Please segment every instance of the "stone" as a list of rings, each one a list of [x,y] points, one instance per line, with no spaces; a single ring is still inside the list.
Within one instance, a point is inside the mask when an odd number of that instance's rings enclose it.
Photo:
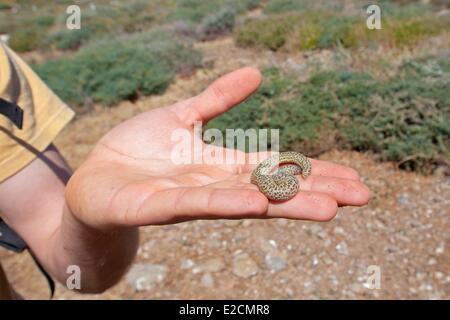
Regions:
[[[252,220],[250,219],[245,219],[242,224],[243,227],[250,227],[248,226],[252,225]]]
[[[253,259],[247,254],[247,253],[243,252],[236,255],[233,260],[233,266],[232,270],[233,274],[239,277],[244,278],[249,278],[256,275],[258,273],[259,269],[257,265]]]
[[[409,196],[406,194],[405,194],[398,196],[397,199],[398,204],[405,205],[409,203]]]
[[[286,268],[287,264],[286,262],[281,255],[272,253],[267,253],[265,257],[265,263],[268,269],[269,269],[273,272],[277,272],[282,270]]]
[[[277,248],[277,244],[276,241],[271,239],[271,240],[268,241],[268,242],[273,248]]]
[[[443,254],[444,253],[445,245],[444,243],[439,243],[435,250],[435,253],[439,255],[439,254]]]
[[[349,251],[348,253],[348,247],[345,241],[343,241],[339,242],[336,246],[336,249],[338,253],[345,255],[348,255]]]
[[[315,254],[312,258],[312,264],[313,266],[317,266],[319,264],[319,260],[317,256]]]
[[[238,219],[234,220],[226,220],[225,219],[224,224],[229,227],[234,227],[240,225],[242,222],[242,220],[237,220]]]
[[[194,274],[195,273],[206,272],[217,272],[221,271],[225,268],[225,264],[223,260],[219,258],[212,258],[202,263],[193,269]]]
[[[158,283],[162,283],[164,281],[167,271],[166,266],[157,264],[135,264],[130,270],[126,276],[127,280],[133,287],[137,291],[148,291],[153,289]]]
[[[342,227],[336,226],[333,231],[336,235],[345,235],[345,231]]]
[[[213,287],[214,285],[214,280],[213,276],[209,273],[205,273],[201,278],[201,284],[206,287]]]
[[[188,269],[192,268],[195,264],[191,259],[186,259],[182,261],[181,265],[181,269]]]

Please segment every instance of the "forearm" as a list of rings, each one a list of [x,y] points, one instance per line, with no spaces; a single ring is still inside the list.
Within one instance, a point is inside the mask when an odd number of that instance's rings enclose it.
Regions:
[[[125,272],[132,261],[137,250],[138,244],[138,228],[129,228],[102,230],[94,229],[84,224],[73,215],[65,205],[60,226],[55,232],[50,239],[48,265],[53,275],[62,283],[66,283],[66,279],[72,274],[67,272],[69,266],[79,266],[81,273],[81,286],[80,290],[83,292],[99,292],[103,291],[116,283]]]
[[[65,198],[66,184],[71,174],[70,169],[56,149],[51,146],[22,170],[7,180],[0,184],[0,213],[2,218],[15,230],[22,236],[37,258],[43,266],[51,275],[64,284],[68,276],[67,269],[69,265],[76,265],[80,267],[81,273],[81,291],[88,292],[96,292],[101,291],[112,285],[124,273],[134,256],[137,246],[138,233],[137,229],[117,229],[102,230],[92,228],[82,223],[69,211]]]

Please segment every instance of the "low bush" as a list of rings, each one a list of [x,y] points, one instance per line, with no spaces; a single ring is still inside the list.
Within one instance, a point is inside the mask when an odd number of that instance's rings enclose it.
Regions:
[[[260,5],[262,1],[260,0],[210,0],[206,1],[202,0],[178,0],[174,2],[172,7],[167,7],[167,17],[168,21],[187,21],[199,24],[208,17],[215,15],[222,10],[228,10],[237,13],[242,13],[254,9]]]
[[[295,11],[300,11],[311,8],[313,1],[314,0],[306,0],[302,1],[294,0],[269,0],[267,4],[264,9],[264,12],[270,14],[276,14]]]
[[[336,12],[341,12],[344,6],[343,1],[317,0],[269,0],[264,8],[264,13],[269,14],[291,13],[296,12],[305,12],[319,10],[329,11]],[[364,5],[362,2],[361,6]]]
[[[202,67],[202,57],[199,51],[194,49],[192,41],[188,38],[177,36],[170,32],[170,27],[157,27],[149,31],[133,35],[127,38],[126,41],[130,46],[143,48],[148,51],[158,56],[161,61],[168,65],[177,73],[184,74],[188,74],[197,68]]]
[[[84,47],[78,51],[75,55],[45,62],[34,67],[36,71],[53,90],[64,100],[72,104],[81,105],[93,102],[108,105],[112,105],[124,100],[136,98],[139,94],[146,95],[159,94],[165,91],[176,73],[197,67],[201,62],[199,54],[191,47],[166,34],[144,34],[125,39],[102,40]]]
[[[65,29],[56,32],[50,35],[47,41],[48,44],[60,50],[74,50],[79,48],[91,38],[94,33],[89,27],[83,27],[85,28],[71,30]]]
[[[332,47],[336,45],[341,45],[345,47],[357,47],[359,43],[360,39],[356,37],[354,32],[355,28],[359,25],[366,29],[365,22],[363,18],[358,18],[350,16],[334,16],[327,18],[323,19],[319,24],[321,27],[321,34],[317,42],[317,48],[328,48]]]
[[[390,34],[388,35],[386,40],[393,45],[398,47],[408,45],[412,45],[425,38],[439,34],[443,30],[450,28],[450,17],[436,17],[428,16],[426,17],[410,18],[391,22],[386,25]]]
[[[175,2],[174,8],[169,10],[168,17],[168,21],[189,21],[199,23],[207,16],[214,13],[219,11],[222,7],[223,1],[211,0],[212,1],[196,0],[179,0]]]
[[[299,16],[294,14],[294,15],[289,14],[287,15],[270,16],[262,19],[251,19],[235,30],[234,37],[237,44],[244,47],[253,46],[261,46],[276,51],[285,45],[292,34],[296,25],[299,20]]]
[[[5,3],[1,3],[0,1],[0,10],[10,10],[12,8],[10,4]]]
[[[45,38],[46,34],[53,24],[54,24],[55,20],[53,16],[42,15],[30,16],[26,16],[23,18],[17,19],[19,21],[20,27],[14,28],[15,19],[10,19],[9,23],[13,25],[9,27],[10,37],[9,44],[11,48],[19,52],[25,52],[37,49],[41,46]]]
[[[198,37],[202,40],[210,40],[222,35],[228,34],[233,30],[235,22],[235,18],[236,14],[232,9],[223,9],[216,14],[206,17],[198,27],[197,31]]]
[[[450,84],[450,64],[448,54],[444,57],[424,59],[406,62],[398,75],[384,82],[373,79],[370,75],[363,73],[330,71],[318,73],[305,82],[300,82],[284,75],[275,69],[266,70],[263,85],[255,95],[234,109],[209,123],[208,127],[223,129],[227,128],[278,128],[281,132],[281,150],[297,149],[310,154],[315,154],[326,146],[373,152],[378,155],[379,159],[397,162],[401,168],[428,173],[432,171],[436,163],[449,163],[450,149],[450,94],[448,88]]]
[[[36,67],[36,71],[59,96],[67,102],[79,105],[88,102],[94,102],[111,105],[127,99],[133,99],[138,93],[149,94],[157,94],[163,92],[172,79],[173,74],[168,66],[161,62],[157,56],[142,49],[124,46],[119,43],[98,45],[84,49],[72,58],[50,61]]]
[[[258,8],[261,4],[262,1],[260,0],[230,0],[230,1],[236,10],[237,12],[241,12]]]
[[[14,50],[18,52],[26,52],[31,51],[36,49],[40,46],[43,36],[43,32],[39,29],[34,29],[29,28],[25,29],[17,29],[10,34],[10,38],[8,42],[9,46]]]
[[[368,30],[364,16],[350,16],[328,11],[310,9],[306,11],[298,12],[274,14],[255,19],[249,19],[235,29],[234,38],[237,44],[244,47],[262,47],[275,51],[283,48],[289,51],[308,50],[320,48],[330,48],[338,45],[348,48],[357,48],[365,46],[379,45],[396,47],[411,46],[428,37],[435,36],[450,30],[450,15],[446,14],[438,15],[430,13],[424,13],[414,16],[410,13],[416,10],[406,10],[402,14],[391,12],[389,19],[383,20],[383,30]],[[295,2],[284,1],[287,6]]]

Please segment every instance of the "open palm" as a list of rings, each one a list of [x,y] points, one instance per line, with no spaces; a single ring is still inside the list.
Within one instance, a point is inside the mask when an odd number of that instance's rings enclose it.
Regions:
[[[338,206],[349,205],[357,206],[366,204],[370,197],[370,193],[354,169],[324,161],[312,160],[312,174],[307,180],[300,180],[300,192],[291,200],[280,203],[272,203],[250,183],[250,174],[255,166],[249,164],[221,165],[195,164],[177,164],[172,161],[172,150],[176,143],[171,139],[175,129],[188,129],[192,140],[201,139],[193,134],[194,121],[200,121],[204,123],[239,103],[256,90],[262,79],[258,70],[251,68],[243,68],[222,77],[199,95],[174,105],[145,112],[115,127],[102,138],[88,159],[75,173],[69,182],[66,197],[71,211],[84,222],[93,226],[133,226],[174,223],[187,220],[207,218],[261,218],[280,217],[323,221],[333,218],[337,211]]]

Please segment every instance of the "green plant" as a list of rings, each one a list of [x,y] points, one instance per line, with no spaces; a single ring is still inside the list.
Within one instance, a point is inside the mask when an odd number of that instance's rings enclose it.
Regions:
[[[275,51],[279,49],[285,45],[293,30],[295,25],[298,21],[298,15],[283,15],[270,17],[263,19],[253,19],[248,21],[236,29],[234,35],[237,44],[241,46],[263,46]]]
[[[267,4],[264,9],[264,12],[272,14],[284,13],[285,12],[299,11],[304,10],[311,7],[313,1],[307,0],[308,1],[288,0],[270,0]]]
[[[319,10],[316,4],[308,1],[302,2],[286,0],[276,0],[268,2],[265,11],[272,14],[258,19],[251,19],[236,28],[234,35],[237,44],[246,47],[264,47],[276,51],[283,47],[288,51],[311,50],[319,48],[331,48],[337,46],[348,48],[356,48],[379,45],[395,47],[411,46],[428,37],[438,35],[450,29],[450,16],[444,14],[438,15],[428,10],[421,10],[423,5],[412,4],[403,7],[393,4],[386,4],[386,16],[383,21],[383,30],[369,30],[366,26],[364,17],[344,14],[331,10],[330,4],[326,5],[319,2],[321,6]]]
[[[268,14],[275,14],[293,12],[308,12],[318,10],[331,11],[335,12],[337,11],[341,11],[343,7],[342,1],[318,0],[269,0],[264,8],[264,12]]]
[[[25,52],[33,50],[39,47],[41,40],[43,36],[42,31],[38,29],[17,29],[11,33],[10,36],[9,44],[11,48],[18,52]]]
[[[416,43],[417,41],[429,36],[437,35],[440,31],[439,25],[436,22],[436,18],[432,17],[418,17],[420,18],[405,19],[394,22],[388,25],[390,29],[392,41],[395,46],[399,46],[410,45]]]
[[[54,16],[42,15],[44,16],[40,16],[36,17],[32,24],[34,24],[39,27],[50,27],[54,24],[55,20]]]
[[[72,103],[81,104],[90,101],[111,105],[134,97],[139,93],[147,94],[157,94],[163,92],[172,79],[173,74],[168,66],[162,63],[157,56],[142,49],[124,46],[119,43],[103,43],[84,49],[72,58],[50,61],[36,67],[36,70],[45,81],[65,100]]]
[[[54,45],[57,49],[62,50],[73,50],[77,49],[89,40],[92,36],[94,32],[88,27],[84,27],[84,28],[72,30],[61,30],[51,35],[47,41],[48,45]]]
[[[10,37],[9,43],[12,48],[17,51],[20,52],[32,51],[41,47],[48,31],[53,25],[55,21],[55,17],[48,15],[32,15],[28,13],[25,15],[17,18],[13,17],[8,17]]]
[[[397,162],[401,168],[428,173],[434,168],[434,164],[439,161],[449,164],[448,159],[450,155],[450,94],[448,88],[450,84],[450,65],[448,56],[437,58],[407,61],[398,75],[386,81],[377,81],[367,74],[361,73],[337,71],[321,72],[314,75],[306,82],[300,82],[283,74],[275,69],[266,70],[263,84],[257,93],[239,106],[222,116],[210,122],[207,126],[225,130],[225,128],[275,128],[280,129],[281,149],[299,149],[305,152],[315,153],[322,150],[324,146],[345,148],[376,153],[380,160]]]
[[[261,5],[261,0],[229,0],[227,4],[238,11],[239,12],[243,12],[249,10],[251,10],[256,8]]]
[[[71,57],[65,57],[45,62],[35,66],[35,70],[62,99],[73,104],[80,105],[91,102],[112,105],[124,100],[133,99],[139,95],[150,95],[164,92],[176,73],[194,69],[201,61],[199,54],[190,46],[184,44],[170,35],[159,30],[155,30],[149,33],[145,33],[129,38],[120,38],[109,40],[102,40],[84,47]]]
[[[320,48],[325,48],[334,46],[340,44],[346,47],[356,47],[357,45],[358,38],[354,37],[352,30],[358,24],[364,24],[364,21],[355,17],[347,16],[335,16],[323,20],[321,24],[323,32],[318,40],[317,45]]]
[[[194,22],[199,23],[208,15],[213,13],[219,11],[221,7],[221,1],[213,0],[209,1],[197,0],[177,0],[174,9],[170,10],[168,17],[169,21],[185,20]]]
[[[288,41],[291,43],[291,50],[295,51],[298,50],[302,51],[307,50],[312,50],[318,47],[318,44],[323,33],[323,28],[319,24],[308,21],[301,22],[301,27],[295,28],[293,34]]]
[[[167,27],[158,27],[146,32],[136,34],[126,39],[129,46],[140,47],[156,55],[173,70],[177,73],[188,74],[193,71],[193,70],[202,66],[202,57],[199,51],[195,50],[192,43],[190,40],[182,37],[178,37],[170,32]]]
[[[0,10],[9,10],[11,9],[11,5],[4,3],[0,3]]]
[[[210,40],[215,38],[218,36],[226,34],[232,31],[234,27],[235,21],[235,17],[236,13],[230,9],[223,9],[216,14],[206,17],[198,27],[198,35],[200,39],[205,40]]]

